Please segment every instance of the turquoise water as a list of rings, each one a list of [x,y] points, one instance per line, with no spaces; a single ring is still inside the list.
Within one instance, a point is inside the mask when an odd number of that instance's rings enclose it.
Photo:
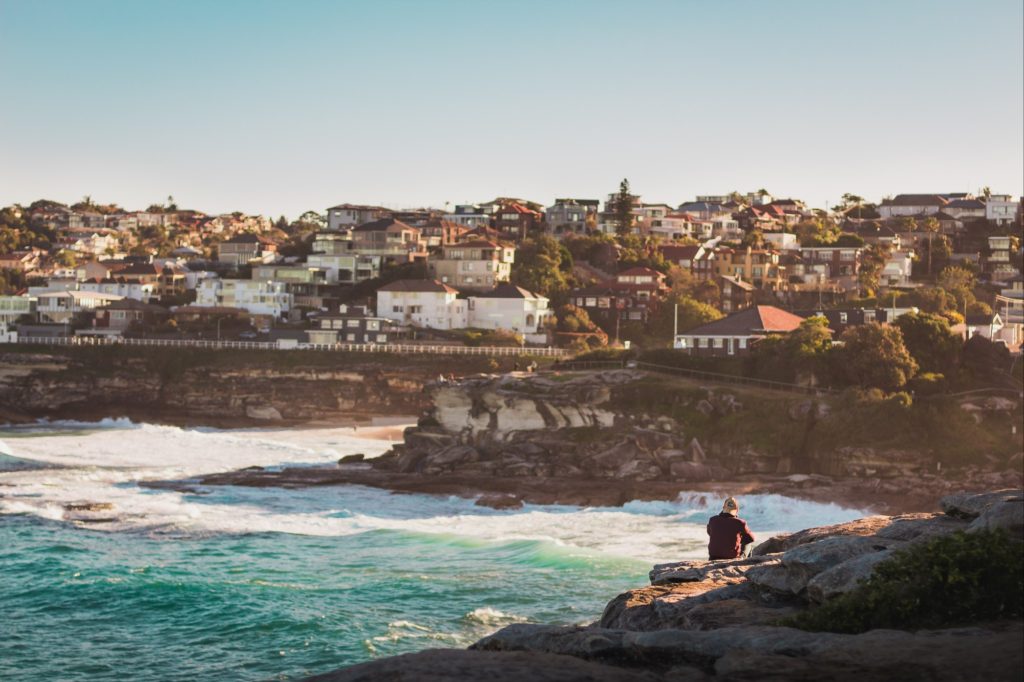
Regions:
[[[648,564],[627,560],[577,557],[538,540],[494,543],[384,530],[337,538],[279,534],[164,540],[70,529],[49,521],[7,517],[0,520],[0,565],[4,566],[0,594],[4,617],[0,647],[0,680],[78,679],[193,680],[202,677],[225,680],[290,679],[365,660],[430,647],[465,646],[502,625],[522,619],[557,622],[592,620],[611,595],[643,581]]]
[[[469,499],[397,494],[353,485],[295,490],[199,486],[194,476],[249,466],[324,465],[353,452],[380,454],[389,444],[357,439],[344,430],[242,431],[187,430],[117,421],[100,425],[54,424],[0,431],[0,680],[239,680],[292,679],[379,657],[434,647],[462,647],[512,622],[582,623],[594,621],[615,593],[645,584],[652,562],[704,556],[704,523],[720,502],[699,493],[683,493],[673,502],[631,503],[622,508],[542,507],[498,511],[476,506]],[[742,513],[761,535],[856,518],[857,511],[766,495],[741,498]],[[183,490],[153,489],[139,483],[154,479],[189,481]]]

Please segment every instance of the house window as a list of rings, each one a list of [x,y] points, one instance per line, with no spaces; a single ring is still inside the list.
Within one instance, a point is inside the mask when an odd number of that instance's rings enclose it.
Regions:
[[[346,321],[346,326],[349,328],[358,328],[360,324],[360,321],[356,319],[351,319]]]
[[[739,348],[743,349],[747,347],[747,339],[745,338],[742,338],[738,339],[738,344]]]
[[[724,341],[720,338],[716,337],[713,341],[714,348],[721,348],[722,346],[722,341]]]
[[[697,339],[697,347],[700,348],[706,348],[708,340],[703,337],[701,337]]]
[[[399,305],[394,305],[396,306],[393,306],[392,312],[396,313],[400,313],[404,311],[404,307]]]
[[[346,336],[346,340],[350,342],[355,342],[356,340],[356,334],[354,333],[348,333]]]
[[[418,305],[416,306],[410,306],[409,311],[412,314],[418,314],[422,312],[422,306]]]

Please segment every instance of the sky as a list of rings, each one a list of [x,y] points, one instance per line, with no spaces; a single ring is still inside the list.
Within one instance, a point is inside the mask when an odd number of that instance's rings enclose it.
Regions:
[[[406,207],[480,202],[511,195],[550,205],[555,197],[605,198],[625,177],[644,201],[678,204],[696,195],[767,189],[775,195],[803,198],[814,206],[834,205],[846,191],[874,200],[901,192],[991,191],[1019,195],[1024,191],[1024,7],[1021,0],[926,1],[712,0],[521,0],[293,0],[0,0],[0,206],[46,198],[72,203],[84,197],[137,209],[175,197],[177,205],[213,213],[239,211],[291,217],[344,202]]]

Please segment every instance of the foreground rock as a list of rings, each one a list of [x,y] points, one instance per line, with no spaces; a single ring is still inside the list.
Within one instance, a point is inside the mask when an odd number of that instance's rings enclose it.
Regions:
[[[959,494],[942,500],[943,513],[877,516],[777,537],[762,543],[754,557],[725,561],[687,561],[656,565],[650,573],[651,585],[622,593],[610,602],[598,622],[587,626],[513,624],[477,642],[467,651],[430,651],[364,664],[314,679],[325,680],[567,680],[649,680],[666,682],[688,680],[902,680],[917,681],[1018,680],[1024,672],[1024,628],[1020,619],[927,631],[875,630],[856,635],[804,631],[778,625],[781,619],[851,591],[895,551],[949,533],[999,528],[1024,542],[1019,516],[1024,497],[1022,490],[1004,490],[977,495]]]

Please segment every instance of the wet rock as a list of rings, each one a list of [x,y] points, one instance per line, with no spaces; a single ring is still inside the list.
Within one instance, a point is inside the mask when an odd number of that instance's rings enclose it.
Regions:
[[[107,502],[78,502],[74,503],[68,503],[64,505],[64,510],[71,512],[88,512],[109,511],[114,509],[114,504]]]
[[[524,506],[523,500],[517,495],[509,493],[510,494],[492,494],[484,495],[477,499],[475,503],[478,506],[488,507],[499,510],[506,509],[518,509]]]
[[[349,464],[360,463],[364,461],[365,455],[361,453],[347,455],[342,457],[338,460],[338,464],[344,465]]]

